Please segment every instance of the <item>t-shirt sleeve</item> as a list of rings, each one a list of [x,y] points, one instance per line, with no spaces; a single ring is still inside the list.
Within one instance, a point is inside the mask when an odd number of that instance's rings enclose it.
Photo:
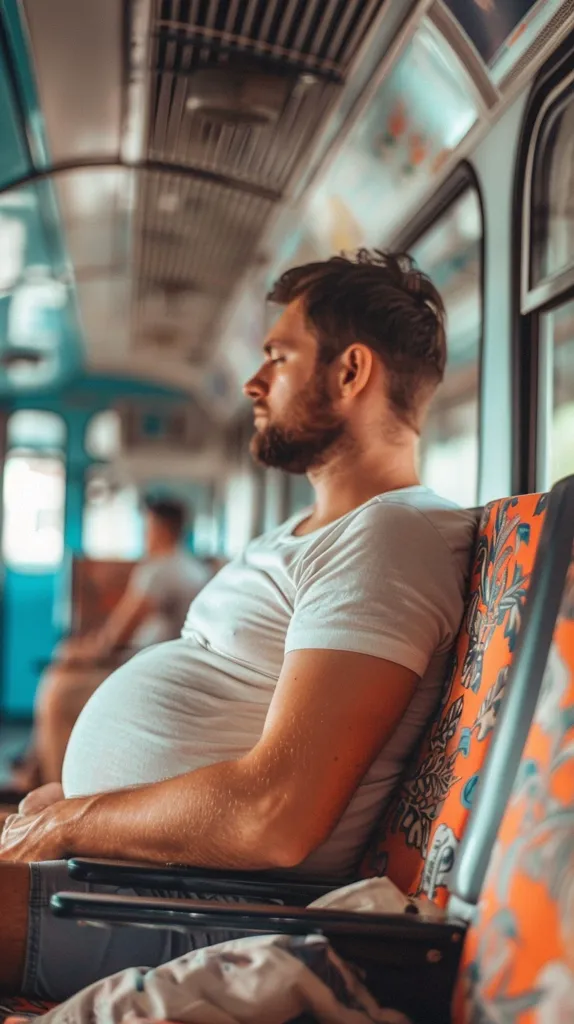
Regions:
[[[424,514],[412,507],[388,502],[370,505],[358,513],[340,535],[328,543],[314,543],[302,561],[296,587],[294,611],[286,637],[285,652],[303,649],[331,649],[367,654],[402,665],[423,676],[434,654],[448,649],[456,636],[463,613],[463,580],[446,541]]]

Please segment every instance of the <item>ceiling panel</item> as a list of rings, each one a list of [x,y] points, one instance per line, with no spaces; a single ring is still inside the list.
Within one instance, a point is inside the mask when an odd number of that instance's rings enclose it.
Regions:
[[[126,272],[131,250],[131,236],[134,201],[134,172],[124,168],[112,167],[108,168],[85,168],[57,174],[53,180],[61,219],[65,233],[68,255],[73,264],[76,278],[85,278],[104,271]]]
[[[38,91],[45,122],[49,156],[53,162],[116,156],[119,152],[122,123],[122,107],[124,100],[122,58],[123,32],[123,0],[24,0],[23,5],[29,31]]]

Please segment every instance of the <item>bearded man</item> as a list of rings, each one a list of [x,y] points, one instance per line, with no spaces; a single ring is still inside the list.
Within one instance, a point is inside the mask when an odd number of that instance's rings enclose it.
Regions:
[[[61,889],[101,890],[69,880],[63,857],[70,854],[229,869],[278,869],[345,880],[355,870],[372,828],[439,699],[447,662],[461,619],[475,518],[419,484],[416,449],[428,406],[443,376],[446,358],[444,306],[435,288],[407,256],[360,251],[353,260],[341,257],[292,269],[277,282],[269,298],[283,309],[265,341],[263,364],[244,388],[254,407],[253,455],[264,465],[307,475],[315,491],[314,506],[249,544],[243,554],[221,570],[192,603],[181,638],[142,652],[110,676],[87,703],[72,733],[63,768],[64,798],[50,804],[39,792],[6,824],[0,846],[0,985],[57,1000],[126,966],[160,964],[211,938],[139,929],[78,929],[74,922],[50,917],[50,894]]]

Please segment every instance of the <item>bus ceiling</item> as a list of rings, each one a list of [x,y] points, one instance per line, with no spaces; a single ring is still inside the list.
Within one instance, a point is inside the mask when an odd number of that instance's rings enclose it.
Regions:
[[[349,248],[390,245],[523,89],[568,28],[564,2],[507,4],[491,34],[482,37],[468,14],[472,4],[458,0],[186,0],[5,0],[0,14],[0,395],[33,394],[90,374],[126,374],[192,394],[215,429],[241,410],[241,382],[256,367],[266,323],[264,298],[272,279],[288,265]],[[446,226],[433,266],[454,305],[459,268],[450,261]],[[469,259],[473,259],[475,209],[468,202],[449,231],[468,237]]]

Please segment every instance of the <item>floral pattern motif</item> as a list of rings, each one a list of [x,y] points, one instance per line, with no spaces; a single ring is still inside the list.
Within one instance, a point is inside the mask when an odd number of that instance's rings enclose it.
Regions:
[[[493,853],[478,911],[478,919],[468,936],[463,959],[464,969],[455,1000],[455,1019],[458,1024],[552,1024],[574,1020],[574,571],[572,567],[557,625],[537,706],[512,793]]]
[[[18,1022],[25,1024],[26,1021],[33,1020],[46,1013],[54,1007],[55,1003],[38,1000],[29,1000],[21,996],[4,999],[0,999],[0,1024],[7,1022],[14,1024]]]
[[[403,892],[425,896],[444,906],[448,897],[448,881],[499,710],[522,618],[522,614],[547,504],[547,495],[528,495],[495,501],[485,508],[480,523],[470,583],[470,594],[439,712],[376,831],[361,868],[361,875],[387,874]]]

